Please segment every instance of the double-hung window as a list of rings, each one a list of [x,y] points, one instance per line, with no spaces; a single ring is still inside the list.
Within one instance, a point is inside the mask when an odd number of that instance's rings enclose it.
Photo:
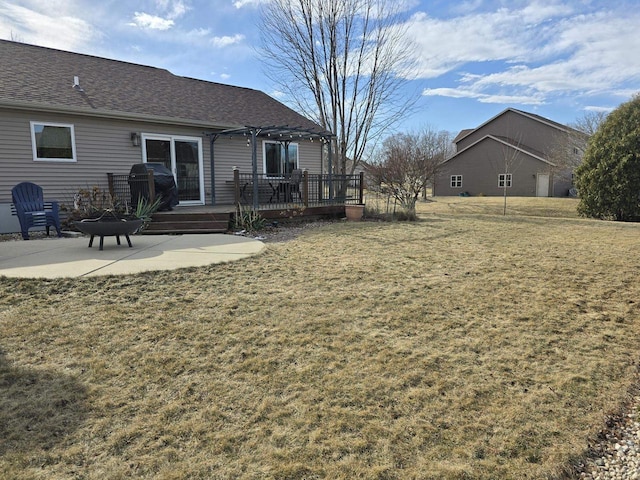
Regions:
[[[291,174],[292,171],[298,168],[298,143],[288,143],[288,153],[285,149],[285,144],[281,142],[264,141],[264,173],[269,177],[284,177]]]
[[[501,188],[507,187],[508,188],[512,186],[512,174],[508,173],[504,174],[499,174],[498,182],[498,186]]]
[[[74,126],[70,124],[66,124],[45,122],[34,122],[30,122],[32,143],[33,157],[34,161],[77,162],[76,156]]]
[[[461,188],[462,186],[462,175],[451,175],[451,184],[450,182],[451,188]]]

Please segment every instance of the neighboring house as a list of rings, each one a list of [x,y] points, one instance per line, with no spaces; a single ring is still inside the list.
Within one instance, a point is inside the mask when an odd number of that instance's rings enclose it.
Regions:
[[[512,108],[508,108],[475,129],[462,130],[454,140],[455,153],[443,163],[434,183],[434,195],[442,196],[463,195],[476,195],[503,196],[505,185],[510,196],[567,196],[572,185],[572,168],[579,163],[588,137],[582,133],[543,117]]]
[[[43,187],[46,198],[67,201],[80,189],[105,184],[106,173],[129,174],[132,165],[144,162],[162,162],[173,171],[178,186],[181,205],[221,205],[234,203],[233,169],[278,177],[296,168],[319,174],[326,168],[322,145],[331,136],[317,124],[260,91],[177,76],[163,69],[8,41],[0,40],[0,211],[0,225],[7,222],[12,187],[23,181],[31,181]]]

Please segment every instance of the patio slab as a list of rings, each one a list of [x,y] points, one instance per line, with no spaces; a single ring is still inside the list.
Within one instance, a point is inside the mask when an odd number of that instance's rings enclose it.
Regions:
[[[92,249],[88,247],[89,237],[43,239],[0,242],[0,276],[19,278],[56,278],[130,274],[149,271],[172,270],[180,268],[202,266],[242,259],[260,253],[265,247],[264,242],[239,236],[219,234],[193,234],[189,235],[141,235],[131,236],[133,247],[129,249],[125,238],[121,237],[121,245],[117,245],[115,237],[105,237],[103,251],[98,250],[99,239],[95,239]]]

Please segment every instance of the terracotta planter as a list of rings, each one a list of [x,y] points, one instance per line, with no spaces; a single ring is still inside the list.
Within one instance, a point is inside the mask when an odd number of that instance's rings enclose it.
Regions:
[[[364,210],[364,204],[358,204],[356,205],[345,205],[345,214],[348,221],[359,221],[362,219]]]

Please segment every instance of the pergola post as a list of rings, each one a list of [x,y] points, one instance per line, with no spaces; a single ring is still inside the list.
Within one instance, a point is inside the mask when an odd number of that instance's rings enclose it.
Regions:
[[[258,182],[257,159],[257,133],[255,129],[251,129],[252,158],[252,166],[253,188],[253,208],[256,212],[259,208],[259,186]]]
[[[328,155],[328,164],[329,170],[328,174],[329,174],[328,178],[329,186],[329,200],[332,201],[334,197],[334,192],[332,176],[333,171],[332,158],[332,142],[331,138],[327,141]]]
[[[289,145],[291,141],[292,140],[284,140],[280,142],[282,143],[280,144],[284,145],[285,155],[285,161],[284,172],[286,178],[287,174],[291,174],[289,170]]]
[[[275,125],[267,126],[245,126],[223,130],[212,134],[211,153],[211,168],[213,173],[214,165],[213,141],[220,136],[225,136],[230,138],[234,136],[245,136],[250,135],[249,141],[252,148],[251,156],[252,168],[252,175],[253,209],[258,211],[259,205],[259,198],[260,188],[258,174],[258,155],[257,142],[258,138],[270,138],[275,141],[280,137],[289,136],[289,138],[297,137],[302,139],[307,138],[312,142],[315,139],[320,141],[329,148],[328,152],[329,180],[330,198],[333,198],[332,173],[333,168],[332,161],[332,150],[331,148],[332,140],[335,136],[330,132],[325,130],[319,132],[312,129],[300,127],[291,127],[287,125],[279,126]],[[292,172],[286,171],[289,167],[289,144],[292,140],[280,140],[280,143],[285,145],[285,174],[291,174]],[[213,177],[212,175],[212,192],[214,192]],[[215,196],[211,195],[214,202]]]

